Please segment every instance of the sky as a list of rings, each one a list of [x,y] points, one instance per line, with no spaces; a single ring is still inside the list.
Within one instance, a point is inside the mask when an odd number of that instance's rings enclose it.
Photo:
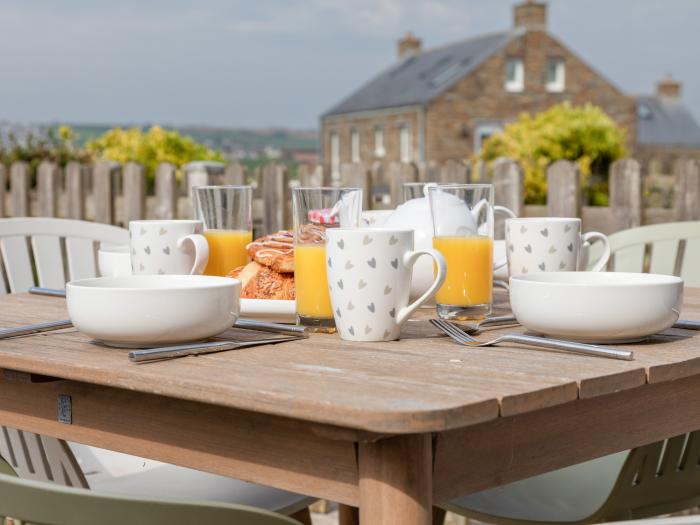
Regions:
[[[317,128],[319,115],[396,60],[396,40],[408,30],[421,37],[426,48],[510,27],[513,0],[65,0],[0,0],[0,119],[19,122],[148,123],[234,127],[264,127]],[[700,33],[700,0],[549,0],[549,30],[606,77],[629,94],[652,93],[657,81],[669,72],[683,83],[683,99],[700,121]]]

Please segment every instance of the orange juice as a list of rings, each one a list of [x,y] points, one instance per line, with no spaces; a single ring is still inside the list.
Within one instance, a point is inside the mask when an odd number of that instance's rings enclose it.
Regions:
[[[332,318],[333,314],[327,280],[326,261],[326,249],[324,244],[302,244],[294,246],[294,254],[296,301],[296,313],[304,317],[315,318]]]
[[[479,305],[491,303],[492,297],[492,276],[493,242],[491,238],[484,237],[441,236],[433,238],[433,247],[445,257],[447,265],[447,274],[445,282],[436,295],[436,302],[439,304],[461,306]]]
[[[204,231],[204,235],[208,242],[209,246],[209,257],[207,265],[204,272],[205,275],[220,276],[225,276],[232,270],[248,263],[248,255],[246,247],[252,240],[252,232],[243,230],[212,230]]]

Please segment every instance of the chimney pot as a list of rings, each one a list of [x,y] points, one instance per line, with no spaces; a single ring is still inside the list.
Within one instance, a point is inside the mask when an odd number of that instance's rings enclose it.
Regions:
[[[681,82],[674,80],[669,73],[664,79],[657,84],[657,95],[662,97],[671,98],[675,99],[680,98],[681,92]]]
[[[547,7],[546,3],[532,0],[528,0],[514,6],[513,14],[514,18],[514,27],[518,28],[521,27],[531,31],[546,31]]]
[[[412,32],[408,31],[403,38],[398,41],[398,55],[399,59],[403,59],[407,57],[419,54],[421,50],[422,41],[412,34]]]

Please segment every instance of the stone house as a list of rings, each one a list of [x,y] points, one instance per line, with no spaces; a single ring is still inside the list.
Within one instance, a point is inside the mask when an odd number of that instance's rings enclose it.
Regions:
[[[563,101],[578,105],[590,102],[600,107],[626,130],[631,152],[652,155],[674,151],[700,153],[700,128],[680,101],[680,84],[668,78],[659,84],[657,96],[636,98],[625,94],[547,31],[547,7],[545,3],[528,1],[514,6],[512,28],[502,32],[484,35],[423,51],[420,39],[409,33],[398,42],[398,61],[341,101],[321,117],[321,151],[324,163],[336,178],[341,163],[361,161],[368,166],[377,161],[426,162],[468,158],[478,151],[486,138],[523,112],[537,113]]]

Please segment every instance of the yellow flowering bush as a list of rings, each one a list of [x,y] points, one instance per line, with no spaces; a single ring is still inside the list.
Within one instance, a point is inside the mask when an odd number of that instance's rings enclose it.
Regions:
[[[525,186],[525,199],[527,204],[544,204],[546,200],[546,167],[555,161],[562,159],[578,162],[582,176],[582,186],[586,187],[589,176],[593,173],[607,178],[609,164],[625,155],[625,132],[599,107],[589,104],[582,106],[572,106],[568,103],[561,103],[533,116],[524,112],[515,122],[505,126],[503,131],[489,137],[484,143],[478,157],[485,161],[492,161],[499,157],[509,157],[519,162],[524,172]],[[594,189],[590,199],[595,204],[606,204],[607,194],[604,185]],[[596,191],[605,194],[597,196]]]
[[[88,141],[85,146],[87,151],[97,158],[125,163],[131,161],[141,163],[144,167],[150,180],[154,175],[156,167],[161,163],[168,162],[178,167],[193,160],[207,160],[222,161],[224,157],[220,153],[196,142],[191,138],[174,131],[168,131],[157,125],[145,131],[137,127],[128,129],[114,128],[108,131],[98,138]]]

